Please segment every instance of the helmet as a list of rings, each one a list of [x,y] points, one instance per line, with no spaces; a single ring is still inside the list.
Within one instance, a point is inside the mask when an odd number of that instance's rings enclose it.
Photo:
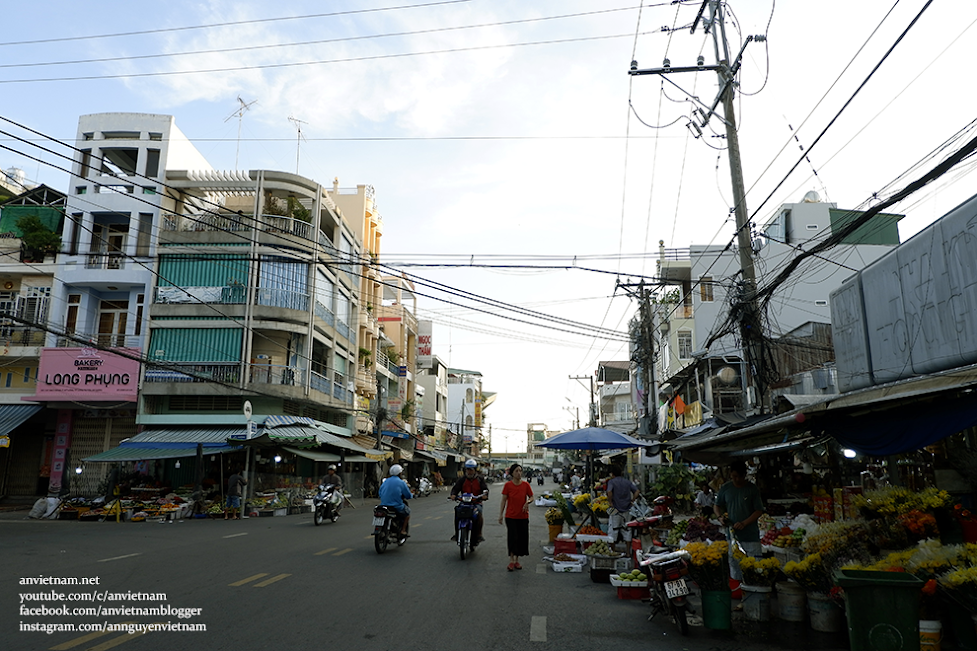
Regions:
[[[474,459],[470,459],[465,462],[464,466],[467,470],[467,468],[471,468],[473,469],[477,467],[477,463]]]
[[[328,470],[335,470],[337,469],[336,465],[332,464],[331,463],[328,467]]]
[[[399,476],[403,470],[402,466],[398,464],[394,464],[389,470],[389,474],[392,476]]]

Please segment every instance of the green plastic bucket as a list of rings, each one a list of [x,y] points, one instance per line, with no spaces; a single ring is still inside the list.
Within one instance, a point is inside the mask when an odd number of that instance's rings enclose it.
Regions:
[[[708,591],[702,590],[702,601],[703,619],[705,627],[715,630],[727,630],[731,629],[731,594],[729,590],[713,591]]]
[[[920,650],[919,615],[919,594],[924,582],[908,573],[853,570],[841,570],[836,575],[836,583],[845,590],[847,618],[851,651],[916,651]]]

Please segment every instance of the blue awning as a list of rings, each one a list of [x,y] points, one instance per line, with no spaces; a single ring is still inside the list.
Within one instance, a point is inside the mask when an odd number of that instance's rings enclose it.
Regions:
[[[399,438],[406,439],[411,437],[407,432],[388,430],[382,431],[382,435],[387,436],[394,438]]]
[[[18,404],[14,405],[0,405],[0,436],[6,435],[22,424],[41,409],[42,405],[33,405]]]

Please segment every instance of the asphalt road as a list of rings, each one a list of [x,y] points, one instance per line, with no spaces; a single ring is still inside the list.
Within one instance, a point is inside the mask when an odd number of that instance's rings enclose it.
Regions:
[[[345,511],[339,522],[315,527],[309,515],[227,521],[193,520],[162,524],[23,520],[23,513],[0,517],[0,648],[9,651],[31,650],[124,651],[222,649],[271,649],[300,650],[326,647],[375,651],[399,649],[531,649],[545,651],[661,649],[719,651],[729,649],[838,648],[837,637],[814,633],[799,624],[738,627],[729,635],[694,626],[684,639],[669,620],[647,621],[648,607],[638,601],[620,601],[611,585],[593,583],[587,574],[556,574],[542,562],[538,544],[520,572],[508,572],[504,527],[498,524],[498,483],[487,506],[486,542],[464,562],[450,536],[453,510],[444,493],[412,501],[412,536],[406,545],[377,556],[372,543],[372,501]],[[43,601],[25,601],[24,607],[152,607],[202,609],[189,616],[21,615],[21,595],[47,594]],[[23,631],[22,623],[71,624],[106,622],[204,624],[206,631],[102,632],[59,631],[51,633]],[[45,577],[98,577],[98,586],[21,585],[22,578]],[[108,600],[86,603],[47,599],[51,593],[95,593]],[[531,541],[541,541],[547,536],[542,508],[531,509]],[[149,601],[136,601],[131,593],[149,594]]]

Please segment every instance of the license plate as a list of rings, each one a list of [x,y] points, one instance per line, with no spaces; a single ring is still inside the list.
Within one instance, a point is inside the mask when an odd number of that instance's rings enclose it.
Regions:
[[[374,517],[373,520],[373,525],[376,526],[381,526],[385,523],[385,518],[381,517]]]
[[[687,595],[689,594],[689,590],[684,579],[667,582],[664,584],[666,595],[669,599]]]

